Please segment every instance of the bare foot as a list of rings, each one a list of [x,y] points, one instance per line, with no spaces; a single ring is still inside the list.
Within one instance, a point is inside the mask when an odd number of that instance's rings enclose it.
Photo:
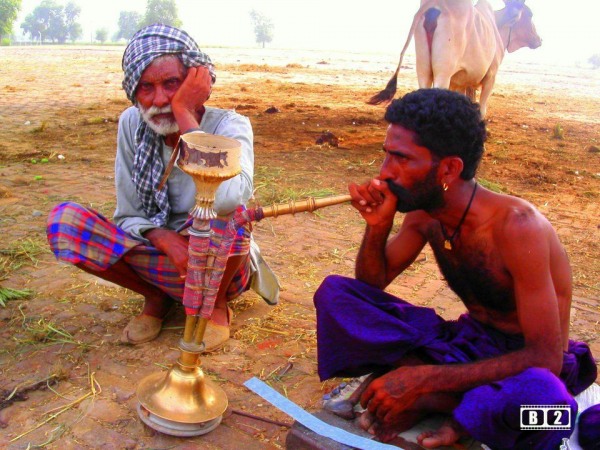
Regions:
[[[399,434],[411,428],[425,416],[425,413],[418,411],[406,411],[399,416],[391,425],[382,425],[367,409],[359,418],[357,424],[363,429],[369,433],[376,436],[382,442],[389,442],[396,438]]]
[[[447,446],[451,445],[458,441],[465,433],[462,428],[454,419],[450,418],[436,431],[427,431],[420,434],[417,438],[418,443],[424,447],[429,448],[435,448],[446,445]]]
[[[375,434],[374,423],[375,425],[376,417],[371,414],[367,409],[358,417],[357,423],[362,429],[372,434]]]

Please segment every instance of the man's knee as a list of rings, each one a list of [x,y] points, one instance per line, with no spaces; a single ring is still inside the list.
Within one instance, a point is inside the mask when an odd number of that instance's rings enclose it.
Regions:
[[[86,210],[86,208],[76,202],[66,201],[55,205],[50,214],[51,216],[54,214],[64,211],[71,211],[76,213],[82,211]]]
[[[561,380],[547,369],[539,368],[530,368],[517,375],[490,385],[480,387],[466,393],[463,400],[475,402],[486,402],[499,413],[504,414],[506,419],[512,422],[518,422],[520,408],[524,405],[570,405],[576,407],[576,403]]]
[[[572,403],[576,404],[561,380],[547,369],[539,368],[531,368],[524,371],[520,374],[503,381],[505,385],[504,389],[515,403],[515,407],[519,407],[523,404],[542,405],[564,405]]]
[[[87,210],[80,204],[73,202],[62,202],[64,203],[57,204],[51,211],[48,216],[47,223],[47,233],[50,234],[57,231],[57,228],[62,224],[76,222],[76,218],[81,216]]]
[[[350,279],[339,275],[330,275],[325,277],[318,289],[316,291],[313,299],[315,306],[318,310],[324,307],[330,306],[335,300],[339,298],[339,294],[343,291],[344,287]]]
[[[521,407],[535,405],[569,406],[571,410],[571,417],[575,417],[577,413],[577,404],[569,393],[561,380],[547,369],[537,368],[530,368],[517,375],[498,382],[478,387],[464,394],[463,400],[454,413],[455,418],[473,437],[487,444],[502,448],[517,448],[523,432],[521,428]],[[561,436],[556,435],[556,439],[560,442]],[[568,437],[570,430],[563,433]],[[542,435],[540,439],[546,439]]]

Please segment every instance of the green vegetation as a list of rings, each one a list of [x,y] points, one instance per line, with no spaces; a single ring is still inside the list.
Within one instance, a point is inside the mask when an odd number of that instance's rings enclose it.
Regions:
[[[491,191],[498,193],[507,193],[507,189],[498,183],[488,180],[482,178],[478,178],[477,180],[480,185]]]
[[[33,291],[27,289],[23,290],[19,290],[11,288],[8,288],[0,286],[0,306],[5,307],[8,301],[13,300],[29,298],[33,295]]]
[[[49,345],[58,344],[72,344],[85,349],[91,346],[74,338],[74,336],[64,329],[50,321],[42,318],[32,320],[29,318],[25,317],[23,323],[22,328],[27,332],[28,336],[26,339],[18,339],[19,343],[24,345],[39,344]]]
[[[0,38],[3,46],[7,41],[9,46],[10,40],[6,41],[4,37],[9,36],[12,32],[13,24],[17,17],[19,11],[21,7],[21,0],[0,0]]]

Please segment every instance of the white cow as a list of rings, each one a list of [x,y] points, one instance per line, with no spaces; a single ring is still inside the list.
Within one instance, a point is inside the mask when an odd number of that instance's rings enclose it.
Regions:
[[[474,7],[471,0],[423,0],[419,9],[414,17],[408,37],[400,56],[400,61],[396,70],[385,89],[370,99],[368,103],[377,104],[393,99],[396,90],[397,78],[404,54],[414,34],[415,37],[416,65],[419,88],[433,87],[449,89],[464,93],[474,100],[476,89],[481,88],[480,101],[481,114],[485,117],[487,100],[491,94],[497,72],[506,51],[513,52],[525,46],[534,49],[541,45],[541,41],[532,22],[532,11],[524,4],[525,0],[504,0],[505,8],[494,12],[487,0],[480,0]]]

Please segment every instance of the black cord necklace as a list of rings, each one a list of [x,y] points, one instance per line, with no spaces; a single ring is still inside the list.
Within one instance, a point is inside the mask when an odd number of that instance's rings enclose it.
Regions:
[[[440,220],[440,225],[442,233],[444,237],[444,248],[447,250],[452,250],[453,248],[452,244],[454,240],[460,232],[462,226],[470,208],[476,192],[478,184],[475,183],[470,199],[466,208],[457,226],[451,236],[448,235],[444,226]]]

